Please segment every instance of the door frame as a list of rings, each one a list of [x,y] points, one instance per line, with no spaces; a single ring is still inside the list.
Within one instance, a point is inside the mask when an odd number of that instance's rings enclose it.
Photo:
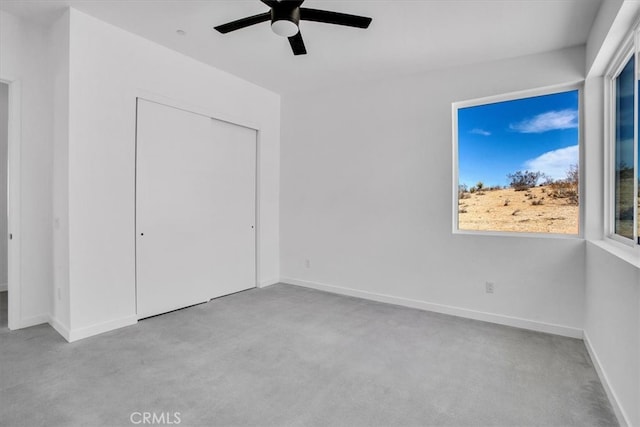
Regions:
[[[8,84],[8,136],[7,159],[7,206],[8,234],[12,237],[7,240],[8,270],[7,282],[8,298],[8,328],[14,330],[22,327],[21,304],[21,203],[20,177],[21,153],[21,80],[0,75],[0,83]]]
[[[254,122],[242,119],[204,107],[198,106],[174,99],[155,93],[140,89],[135,91],[135,102],[134,106],[135,112],[135,141],[134,148],[135,152],[134,179],[134,234],[135,274],[136,318],[137,316],[137,286],[138,282],[137,267],[137,167],[137,157],[138,143],[137,139],[138,119],[138,101],[142,100],[181,110],[238,126],[250,129],[256,131],[255,151],[255,243],[255,260],[255,267],[254,288],[260,288],[260,236],[261,232],[260,219],[260,168],[261,160],[260,156],[261,138],[261,133],[260,126]]]

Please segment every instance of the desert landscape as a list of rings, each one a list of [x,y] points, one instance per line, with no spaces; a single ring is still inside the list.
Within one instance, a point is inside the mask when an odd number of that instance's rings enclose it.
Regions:
[[[517,191],[513,188],[491,189],[473,189],[474,191],[461,191],[458,198],[459,230],[525,232],[536,233],[579,234],[579,207],[576,193],[559,189],[557,184],[539,186]]]
[[[512,181],[510,187],[499,187],[487,188],[480,182],[470,188],[463,186],[458,189],[458,226],[459,230],[525,232],[536,233],[579,234],[579,216],[578,171],[575,165],[568,170],[566,179],[548,182],[543,185],[536,185],[536,181],[543,175],[538,172],[521,171],[508,175]],[[633,204],[637,203],[640,212],[640,193],[634,198],[633,172],[626,169],[619,172],[618,185],[618,194],[622,195],[616,207],[616,234],[633,238]]]
[[[634,222],[633,217],[633,204],[634,196],[633,173],[633,169],[629,168],[618,171],[618,184],[617,189],[619,194],[621,195],[615,208],[615,215],[616,219],[615,224],[615,230],[617,234],[631,238],[633,237],[633,226]],[[639,211],[640,213],[640,185],[636,198]],[[640,236],[640,220],[638,223],[638,233]]]

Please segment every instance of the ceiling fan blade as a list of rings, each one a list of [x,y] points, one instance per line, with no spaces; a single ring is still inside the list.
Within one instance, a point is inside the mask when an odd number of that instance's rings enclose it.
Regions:
[[[269,12],[260,14],[244,18],[224,24],[214,27],[218,31],[223,34],[250,26],[256,24],[267,21],[271,19],[271,13]]]
[[[275,4],[279,3],[275,0],[259,0],[263,3],[268,6],[272,8]]]
[[[368,28],[373,18],[330,11],[305,8],[300,8],[300,19],[303,20],[319,22],[353,27],[362,28]]]
[[[297,34],[288,38],[291,47],[294,54],[295,55],[303,55],[307,53],[302,36],[300,30]]]

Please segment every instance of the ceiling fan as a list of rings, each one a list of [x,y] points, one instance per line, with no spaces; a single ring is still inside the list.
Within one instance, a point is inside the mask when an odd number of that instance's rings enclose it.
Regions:
[[[367,29],[373,18],[323,10],[313,9],[300,7],[305,0],[259,0],[272,9],[268,12],[244,18],[214,27],[218,31],[223,34],[270,20],[273,32],[288,39],[294,55],[303,55],[307,53],[299,27],[300,20],[305,20]]]

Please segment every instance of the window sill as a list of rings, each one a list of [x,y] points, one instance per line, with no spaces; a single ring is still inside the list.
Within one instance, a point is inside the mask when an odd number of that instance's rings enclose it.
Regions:
[[[568,234],[533,232],[522,232],[500,231],[493,231],[467,230],[453,229],[453,235],[489,236],[492,237],[507,237],[530,238],[555,239],[577,240],[581,240],[582,236],[579,234]]]
[[[588,242],[598,247],[616,257],[630,264],[640,270],[640,247],[635,247],[628,246],[611,239],[606,238],[601,240],[589,240]]]

